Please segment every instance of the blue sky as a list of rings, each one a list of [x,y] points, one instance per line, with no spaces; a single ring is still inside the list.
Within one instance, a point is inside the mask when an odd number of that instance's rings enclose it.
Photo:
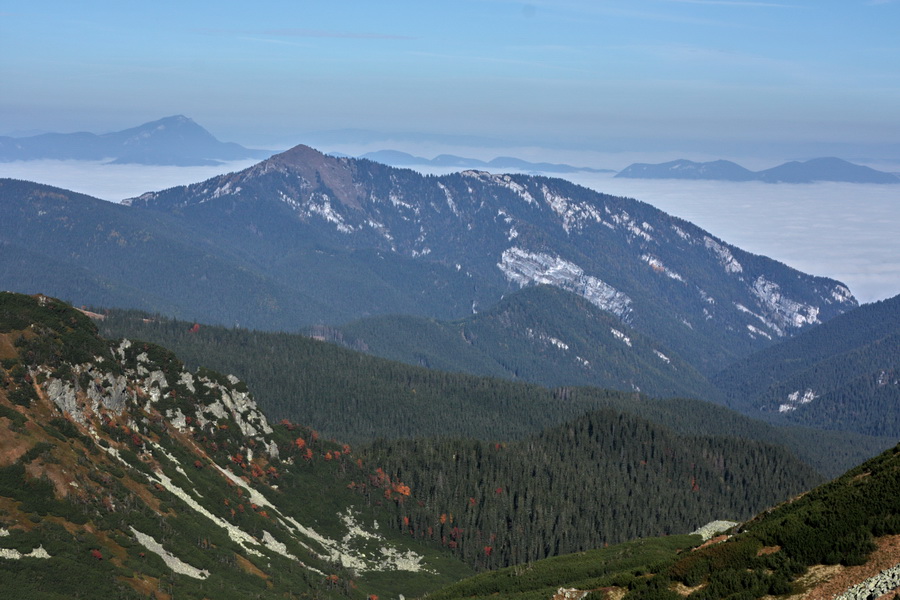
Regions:
[[[617,0],[525,2],[498,0],[325,2],[306,0],[244,2],[172,1],[142,2],[0,0],[0,134],[29,130],[106,132],[175,114],[186,114],[222,139],[251,145],[300,143],[308,131],[343,129],[471,135],[536,146],[612,151],[701,149],[728,157],[742,148],[768,148],[785,159],[834,149],[845,156],[900,157],[900,0]]]

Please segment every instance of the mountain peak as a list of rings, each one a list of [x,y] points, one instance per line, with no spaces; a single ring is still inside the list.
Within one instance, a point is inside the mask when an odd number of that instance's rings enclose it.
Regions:
[[[221,142],[191,118],[178,114],[142,124],[125,130],[98,135],[91,133],[63,134],[52,133],[22,138],[0,138],[0,162],[7,161],[47,159],[72,160],[110,160],[118,164],[128,163],[141,164],[190,166],[218,164],[223,161],[268,157],[269,152],[245,148],[235,143]]]
[[[288,167],[302,168],[307,167],[312,164],[323,164],[329,160],[335,160],[335,157],[330,157],[319,151],[309,146],[303,144],[299,144],[285,151],[271,157],[263,163],[279,164]]]
[[[355,209],[361,209],[361,193],[354,183],[354,161],[327,155],[313,148],[301,144],[274,156],[254,167],[254,172],[262,175],[273,169],[289,172],[300,177],[309,187],[318,188],[324,199],[335,199],[342,203]]]

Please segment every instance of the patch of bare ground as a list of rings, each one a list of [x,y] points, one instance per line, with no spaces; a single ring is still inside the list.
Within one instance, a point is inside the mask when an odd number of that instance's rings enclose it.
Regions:
[[[28,464],[25,468],[26,473],[34,479],[40,479],[44,477],[50,480],[54,488],[56,498],[64,498],[68,496],[71,489],[69,484],[73,481],[72,477],[66,473],[61,465],[36,461]]]
[[[703,585],[702,584],[695,587],[689,587],[680,582],[676,582],[671,589],[678,594],[683,597],[687,597],[692,593],[700,589]]]
[[[102,321],[106,319],[106,315],[100,314],[87,310],[83,308],[75,308],[80,312],[85,315],[94,320],[98,320]]]
[[[818,565],[811,567],[805,575],[798,580],[798,585],[805,590],[801,593],[790,596],[788,600],[829,600],[843,593],[855,585],[877,574],[886,569],[900,564],[900,534],[876,539],[877,548],[870,556],[865,565],[846,567],[838,565]],[[891,592],[884,597],[891,598],[894,592]]]
[[[137,574],[131,578],[123,577],[119,580],[131,587],[136,591],[148,598],[156,598],[156,600],[162,600],[163,596],[159,596],[162,592],[158,591],[159,583],[158,579],[141,574]],[[165,593],[164,597],[169,597]]]
[[[691,549],[692,552],[723,542],[729,539],[732,536],[725,534],[721,534],[710,539],[698,546]]]
[[[245,557],[239,554],[235,554],[237,563],[240,568],[247,573],[255,575],[265,580],[268,580],[269,576]]]
[[[605,588],[599,591],[605,591],[606,595],[600,597],[604,600],[622,600],[625,596],[627,594],[627,590],[624,588],[615,587],[611,588]]]
[[[0,432],[0,466],[8,466],[14,463],[31,448],[32,444],[31,440],[23,436],[17,434],[8,429],[9,420],[4,417],[0,417],[0,427],[4,427]]]
[[[781,548],[780,546],[767,546],[762,548],[757,552],[757,556],[762,556],[777,553]]]
[[[18,354],[16,349],[9,334],[0,334],[0,359],[6,359],[17,358]]]

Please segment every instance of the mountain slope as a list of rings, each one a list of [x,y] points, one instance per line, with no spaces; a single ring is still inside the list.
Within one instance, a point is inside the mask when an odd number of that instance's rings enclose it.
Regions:
[[[0,179],[0,210],[5,217],[0,222],[0,272],[5,276],[0,284],[5,289],[33,293],[41,291],[85,304],[134,307],[192,318],[203,312],[215,314],[228,323],[237,323],[248,310],[259,321],[270,321],[273,327],[286,327],[299,314],[314,319],[329,313],[329,308],[300,292],[260,276],[241,258],[239,249],[217,249],[178,219],[160,213],[140,214],[125,207],[65,190],[23,181]],[[240,312],[234,307],[239,303],[244,305]]]
[[[312,251],[372,252],[396,279],[403,279],[391,261],[401,258],[431,268],[431,275],[411,282],[406,292],[418,299],[437,287],[455,311],[430,310],[427,317],[457,318],[495,303],[505,293],[531,284],[547,284],[576,293],[693,362],[703,372],[709,372],[779,336],[789,336],[802,327],[829,319],[857,304],[847,289],[835,281],[805,275],[767,258],[744,253],[692,225],[638,201],[599,194],[563,180],[519,175],[492,175],[473,170],[434,178],[368,161],[325,156],[308,147],[299,146],[243,171],[196,184],[148,194],[127,202],[137,210],[175,214],[220,244],[239,245],[267,276],[297,281],[311,264]],[[334,275],[322,270],[315,272],[314,285],[326,291]],[[344,299],[332,296],[339,307]]]
[[[49,133],[23,138],[0,137],[0,161],[51,159],[68,160],[96,160],[111,159],[114,164],[134,163],[152,165],[174,165],[181,166],[214,165],[220,162],[263,157],[270,155],[269,151],[248,149],[235,143],[220,142],[206,130],[187,117],[179,115],[165,118],[122,131],[98,135],[84,132],[69,134]]]
[[[731,437],[682,435],[641,418],[611,409],[597,410],[545,431],[508,444],[434,439],[380,441],[362,450],[369,461],[410,485],[424,504],[398,507],[397,518],[414,534],[441,541],[481,567],[497,568],[652,535],[685,533],[724,514],[733,519],[746,519],[763,508],[819,483],[820,477],[783,448]]]
[[[695,600],[785,598],[796,600],[853,600],[889,598],[900,585],[900,505],[896,491],[900,481],[900,445],[885,452],[829,482],[763,513],[743,524],[716,522],[697,530],[694,535],[639,540],[603,549],[558,557],[478,575],[428,595],[437,600],[498,597],[520,600],[550,597],[564,599],[591,597],[630,600],[677,600],[685,597]]]
[[[897,175],[854,164],[841,159],[828,157],[812,159],[804,162],[793,161],[768,169],[755,172],[729,161],[721,160],[701,163],[683,159],[657,164],[635,163],[620,171],[616,176],[625,178],[714,180],[737,181],[761,181],[769,183],[810,183],[819,181],[890,184],[900,183],[900,179]]]
[[[471,571],[443,551],[377,528],[390,514],[348,488],[349,483],[378,473],[359,462],[349,447],[319,440],[313,431],[288,424],[272,427],[240,380],[203,369],[189,373],[172,353],[155,345],[100,339],[88,318],[54,299],[1,293],[0,302],[0,584],[2,597],[32,598],[111,597],[257,598],[282,598],[294,594],[363,599],[368,594],[420,594],[441,581],[451,581]],[[405,499],[403,488],[379,496],[387,504]]]
[[[712,380],[726,395],[731,406],[749,414],[780,416],[783,422],[799,423],[822,428],[847,430],[896,437],[900,434],[900,295],[887,300],[865,305],[830,322],[740,361],[716,375]]]
[[[632,530],[610,531],[609,509],[644,515],[630,526],[637,531],[677,527],[715,510],[742,511],[807,484],[818,477],[782,448],[732,438],[683,436],[614,410],[598,411],[520,442],[503,446],[461,441],[383,443],[369,450],[323,441],[315,431],[286,422],[272,427],[241,380],[202,368],[190,373],[169,350],[142,341],[104,341],[84,315],[53,299],[4,293],[0,295],[0,526],[0,594],[15,591],[18,597],[61,598],[84,592],[106,597],[138,598],[155,592],[183,598],[282,597],[297,595],[362,598],[369,594],[420,594],[471,572],[439,548],[441,544],[479,568],[532,556],[545,556],[592,540],[563,525],[549,530],[534,519],[546,514],[530,505],[550,493],[551,513],[568,519],[575,513],[605,524],[602,536],[616,538]],[[625,488],[680,499],[666,508],[647,506],[644,492],[628,494]],[[588,486],[615,501],[587,503],[571,486]],[[530,521],[536,535],[523,538],[506,524]],[[565,474],[572,470],[605,473],[581,478]],[[411,444],[432,449],[426,452],[402,450]],[[457,516],[440,516],[444,504]],[[408,464],[431,456],[433,464]],[[497,550],[483,548],[496,540]]]
[[[639,394],[591,388],[564,387],[551,390],[534,385],[438,371],[396,363],[294,334],[258,332],[171,320],[136,312],[109,311],[99,325],[105,336],[147,340],[172,349],[192,367],[203,365],[235,374],[250,385],[268,415],[307,423],[323,433],[354,444],[367,443],[379,437],[386,439],[448,436],[493,442],[518,440],[600,408],[609,408],[647,420],[683,435],[728,436],[787,446],[800,458],[823,474],[834,476],[890,446],[895,440],[840,432],[794,427],[777,428],[708,402],[682,399],[658,400]]]
[[[346,345],[383,357],[437,369],[510,378],[548,386],[591,386],[639,392],[658,397],[675,396],[701,398],[711,401],[718,399],[718,391],[688,363],[576,294],[541,284],[515,292],[486,311],[459,321],[449,322],[403,317],[372,317],[337,328],[315,328],[315,332]]]

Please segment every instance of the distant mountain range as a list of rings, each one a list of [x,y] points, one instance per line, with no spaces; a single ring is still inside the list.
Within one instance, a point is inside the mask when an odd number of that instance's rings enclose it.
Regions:
[[[46,186],[9,180],[0,181],[0,244],[0,286],[13,290],[45,292],[86,304],[139,308],[187,318],[268,329],[298,330],[311,324],[339,324],[373,315],[402,314],[453,320],[482,311],[523,286],[545,284],[573,293],[657,343],[659,352],[668,357],[679,355],[705,375],[806,326],[827,320],[858,305],[848,289],[834,280],[806,275],[770,259],[741,251],[695,226],[636,200],[604,195],[560,179],[468,171],[433,178],[366,160],[330,157],[300,145],[246,170],[134,198],[124,207]]]
[[[446,154],[442,154],[432,159],[428,159],[403,152],[394,150],[382,150],[364,154],[358,157],[397,167],[420,166],[446,167],[466,169],[477,169],[481,168],[496,169],[507,169],[538,173],[572,173],[577,172],[614,173],[614,170],[572,166],[567,164],[558,164],[542,162],[536,163],[512,157],[498,157],[488,161]]]
[[[696,162],[683,159],[657,164],[636,163],[619,172],[615,177],[629,178],[660,179],[721,180],[728,181],[760,181],[770,183],[808,183],[820,181],[859,183],[900,183],[900,178],[896,174],[879,171],[865,166],[857,165],[838,158],[817,158],[802,162],[794,161],[761,171],[751,171],[731,161],[721,160],[706,162]]]
[[[85,132],[64,134],[60,133],[48,133],[27,137],[0,137],[0,162],[47,159],[72,160],[108,160],[113,164],[130,164],[189,166],[215,165],[225,161],[248,159],[260,159],[270,155],[271,151],[248,149],[238,144],[221,142],[206,130],[189,118],[179,115],[165,118],[122,131],[98,135]]]

